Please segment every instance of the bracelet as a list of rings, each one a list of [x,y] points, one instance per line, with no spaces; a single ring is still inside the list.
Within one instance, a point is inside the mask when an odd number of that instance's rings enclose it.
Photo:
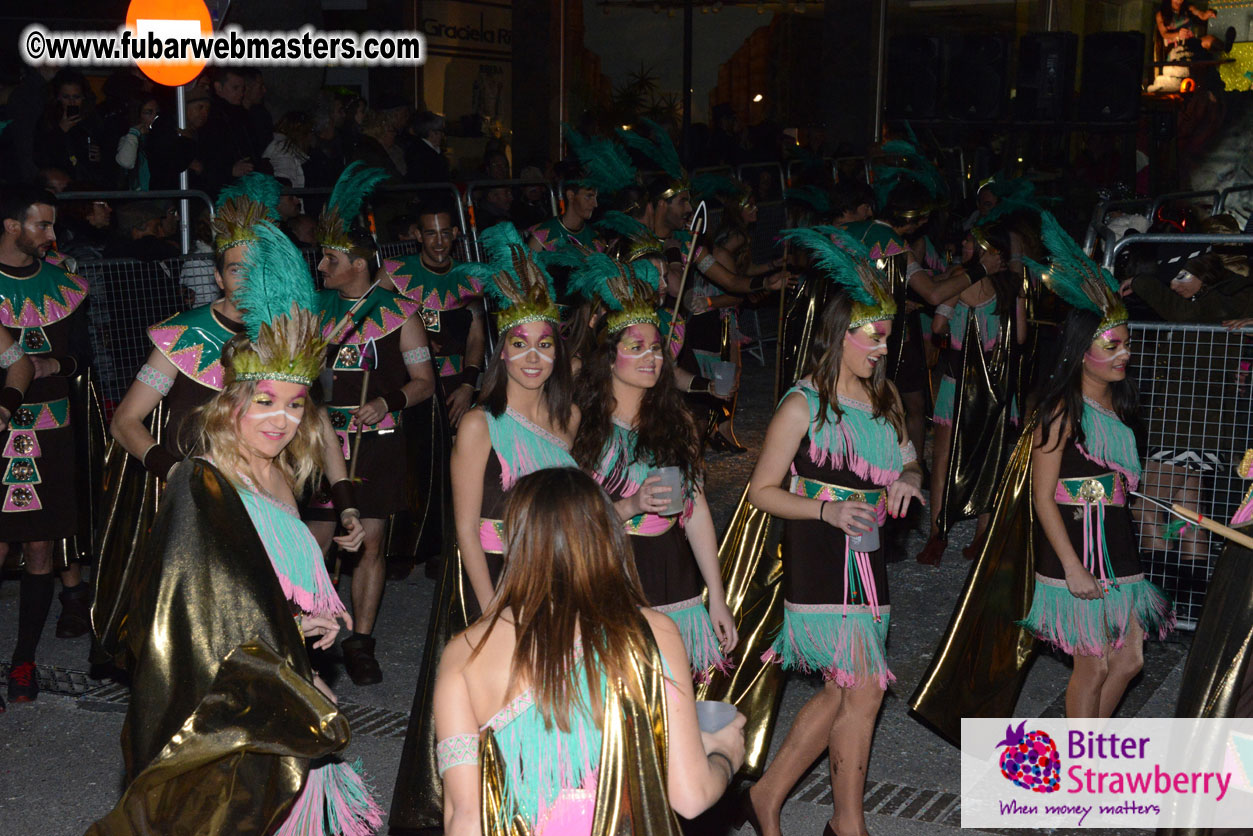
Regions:
[[[6,410],[10,416],[15,413],[22,404],[24,396],[23,392],[15,387],[7,386],[0,390],[0,407]]]
[[[819,520],[825,523],[825,508],[830,501],[828,500],[822,500],[820,506]]]
[[[167,479],[170,471],[180,460],[158,443],[154,443],[144,454],[142,458],[143,465],[146,470],[163,480]]]
[[[361,514],[358,508],[352,507],[342,509],[339,513],[340,524],[346,528],[347,528],[347,520],[351,518],[356,518],[359,522],[361,519]]]
[[[755,277],[750,277],[748,293],[752,294],[760,292],[765,289],[766,283],[766,277],[762,276],[757,276]]]
[[[724,761],[727,767],[727,783],[730,784],[734,777],[735,771],[734,767],[729,757],[721,752],[715,751],[707,754],[707,760],[713,761],[716,757]]]
[[[393,412],[401,411],[408,406],[408,399],[406,393],[401,389],[397,389],[382,396],[388,411]]]
[[[333,508],[341,514],[348,509],[356,507],[355,487],[350,479],[345,478],[337,481],[332,485],[329,492]]]
[[[700,394],[708,394],[710,390],[710,380],[699,375],[694,375],[688,385],[687,393]]]

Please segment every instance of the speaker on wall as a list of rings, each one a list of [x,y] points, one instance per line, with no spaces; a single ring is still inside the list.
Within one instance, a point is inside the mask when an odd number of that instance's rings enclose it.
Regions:
[[[902,34],[889,38],[886,60],[886,113],[889,118],[900,119],[932,118],[937,117],[943,82],[944,57],[941,38],[933,35]]]
[[[1013,111],[1015,118],[1025,121],[1060,121],[1069,117],[1074,88],[1078,39],[1076,34],[1071,32],[1037,32],[1026,34],[1020,39],[1016,88]]]
[[[1085,36],[1084,43],[1079,109],[1079,120],[1091,122],[1129,122],[1138,118],[1145,51],[1145,34],[1137,31],[1122,32],[1097,32]]]
[[[1009,39],[1003,35],[991,34],[954,35],[948,39],[947,85],[946,114],[955,119],[978,121],[996,120],[1004,117],[1008,90]]]

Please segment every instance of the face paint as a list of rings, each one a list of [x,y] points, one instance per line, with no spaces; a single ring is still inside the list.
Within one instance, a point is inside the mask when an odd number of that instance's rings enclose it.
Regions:
[[[1114,351],[1115,353],[1107,357],[1101,356],[1090,350],[1084,355],[1089,362],[1101,364],[1111,364],[1130,357],[1130,340],[1123,342],[1115,330],[1111,329],[1100,334],[1094,339],[1093,344],[1106,351]]]
[[[521,362],[533,356],[549,364],[555,363],[555,358],[542,353],[537,347],[532,347],[521,352],[513,354],[506,354],[505,359],[509,362]]]
[[[618,351],[618,357],[622,359],[631,360],[637,360],[649,356],[662,356],[662,350],[658,347],[651,347],[636,353],[628,353],[620,348]]]
[[[888,333],[887,324],[883,322],[875,322],[866,324],[846,334],[846,340],[863,351],[872,352],[881,349],[886,353],[887,346],[885,341],[875,341],[874,337],[885,338]]]
[[[532,340],[526,326],[519,326],[514,335],[510,337],[505,346],[506,351],[502,355],[506,361],[511,363],[528,361],[534,357],[550,365],[555,362],[555,344],[549,349],[541,349],[539,344],[546,339],[555,340],[554,333],[552,327],[545,323],[540,323],[542,329],[537,336],[533,338],[534,344],[525,348],[508,345],[515,340],[526,342]],[[513,353],[509,353],[507,349],[511,347],[518,349]],[[545,351],[553,351],[552,355],[546,354]]]

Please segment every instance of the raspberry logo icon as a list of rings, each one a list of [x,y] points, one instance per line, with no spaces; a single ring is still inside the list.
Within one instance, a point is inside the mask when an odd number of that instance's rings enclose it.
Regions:
[[[1005,739],[996,745],[1004,748],[1000,756],[999,764],[1004,777],[1017,785],[1033,792],[1050,793],[1058,791],[1060,784],[1060,760],[1056,744],[1048,734],[1041,730],[1025,731],[1025,721],[1015,729],[1012,725],[1007,726]]]

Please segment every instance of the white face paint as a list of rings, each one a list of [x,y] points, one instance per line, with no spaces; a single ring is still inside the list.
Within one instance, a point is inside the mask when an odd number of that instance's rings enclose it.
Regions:
[[[289,412],[283,409],[280,409],[269,412],[260,413],[250,411],[244,414],[244,418],[251,420],[264,420],[277,417],[281,415],[286,417],[288,421],[299,423],[303,417],[302,413]]]
[[[635,360],[650,356],[661,356],[663,351],[659,348],[649,348],[637,353],[629,353],[621,349],[618,352],[618,357],[630,360]]]
[[[509,363],[518,362],[522,362],[533,357],[543,361],[550,365],[555,362],[555,358],[542,353],[538,348],[532,347],[524,351],[512,354],[506,354],[505,358]]]

